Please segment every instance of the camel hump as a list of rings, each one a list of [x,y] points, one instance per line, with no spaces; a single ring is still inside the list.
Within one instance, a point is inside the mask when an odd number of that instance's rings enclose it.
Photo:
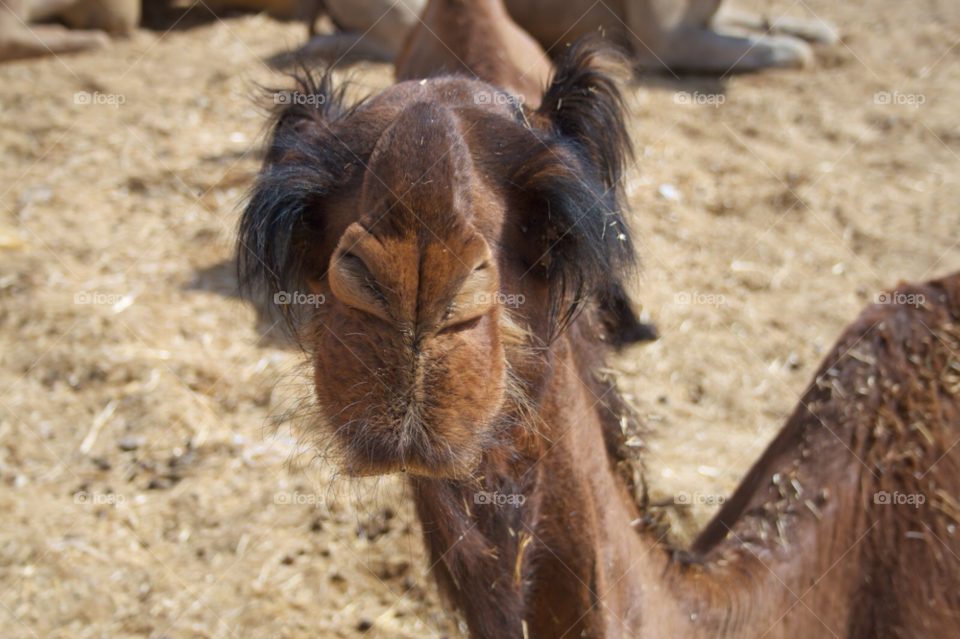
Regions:
[[[815,516],[831,492],[838,494],[837,478],[825,469],[829,467],[846,469],[843,480],[855,487],[848,505],[880,516],[888,494],[892,500],[902,495],[939,504],[938,516],[920,521],[915,509],[885,526],[890,535],[910,525],[923,532],[923,523],[936,529],[940,513],[960,517],[956,496],[960,491],[960,447],[954,447],[960,430],[960,272],[943,278],[917,284],[903,284],[877,292],[873,303],[846,329],[826,358],[785,426],[730,499],[692,545],[693,554],[703,556],[717,548],[733,529],[739,538],[750,535],[751,521],[778,514],[795,505],[803,516]],[[794,478],[807,494],[800,496],[791,484]],[[890,536],[888,551],[896,548],[897,540]]]

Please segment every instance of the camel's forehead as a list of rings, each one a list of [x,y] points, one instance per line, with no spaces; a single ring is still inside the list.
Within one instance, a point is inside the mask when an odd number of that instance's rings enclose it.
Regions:
[[[500,131],[504,133],[516,125],[517,109],[489,97],[494,88],[481,82],[459,77],[447,77],[401,83],[382,92],[369,102],[360,122],[355,121],[355,126],[369,129],[366,137],[369,154],[365,167],[374,181],[367,186],[375,186],[376,181],[392,192],[399,188],[401,194],[418,185],[432,185],[432,189],[416,189],[414,195],[436,191],[438,197],[455,197],[469,184],[470,158],[501,151],[496,136],[476,135],[477,131]]]
[[[516,101],[502,91],[486,83],[463,76],[446,76],[428,79],[404,81],[390,87],[376,95],[368,104],[373,108],[386,108],[400,111],[409,103],[426,102],[455,109],[467,109],[479,113],[498,114],[511,119],[516,115]]]
[[[475,174],[472,149],[464,133],[470,125],[448,106],[430,101],[419,101],[405,104],[386,126],[374,144],[365,167],[361,208],[385,224],[376,224],[379,231],[420,237],[421,241],[434,237],[439,240],[461,234],[471,226],[471,222],[477,213],[473,192],[480,177]]]
[[[468,163],[470,150],[464,136],[464,123],[455,110],[444,104],[431,101],[415,101],[404,105],[380,135],[372,151],[367,170],[374,172],[380,180],[399,179],[403,183],[396,185],[401,188],[406,184],[413,186],[429,175],[435,179],[443,180],[433,190],[444,191],[451,181],[458,177],[458,171],[468,170],[463,164]]]

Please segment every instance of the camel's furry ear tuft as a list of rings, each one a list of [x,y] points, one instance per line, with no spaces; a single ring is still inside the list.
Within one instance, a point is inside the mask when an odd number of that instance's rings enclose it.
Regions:
[[[331,127],[350,112],[343,107],[343,89],[335,90],[329,74],[304,70],[294,75],[294,90],[264,90],[274,117],[264,162],[239,223],[237,252],[238,275],[241,291],[246,298],[264,295],[271,297],[281,291],[299,290],[304,281],[305,246],[323,232],[323,201],[338,184],[341,169],[348,160],[349,150],[335,140]]]
[[[558,60],[556,72],[537,114],[552,124],[551,136],[534,157],[527,160],[514,178],[530,199],[531,210],[541,210],[541,215],[525,217],[524,225],[530,227],[536,262],[545,268],[551,288],[552,310],[557,320],[557,333],[569,324],[590,297],[603,300],[625,289],[624,281],[635,264],[635,256],[625,213],[627,209],[623,181],[627,160],[632,157],[632,147],[625,122],[625,104],[617,82],[626,68],[625,58],[619,49],[598,37],[587,37],[578,41]]]
[[[597,35],[581,38],[557,59],[555,72],[551,82],[544,94],[538,113],[550,120],[559,134],[575,142],[586,159],[597,169],[606,188],[622,192],[622,179],[627,163],[634,155],[625,120],[625,102],[618,83],[630,72],[623,50]]]

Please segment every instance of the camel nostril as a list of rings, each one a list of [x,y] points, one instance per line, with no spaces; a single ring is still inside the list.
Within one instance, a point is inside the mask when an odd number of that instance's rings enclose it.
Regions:
[[[330,269],[330,283],[332,292],[337,299],[351,307],[370,313],[382,319],[390,319],[389,304],[385,289],[389,290],[375,275],[366,259],[350,250],[334,255]]]

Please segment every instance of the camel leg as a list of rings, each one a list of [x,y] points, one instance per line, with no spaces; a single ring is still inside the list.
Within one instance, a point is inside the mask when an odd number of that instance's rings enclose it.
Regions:
[[[650,69],[720,73],[750,71],[765,68],[797,68],[809,65],[813,60],[813,52],[806,43],[796,38],[785,36],[742,36],[717,33],[708,26],[719,8],[720,0],[693,0],[674,27],[663,26],[672,23],[650,2],[627,2],[625,15],[631,36],[633,51],[641,66]]]
[[[0,28],[0,61],[5,61],[56,54],[61,54],[101,48],[109,43],[109,37],[102,31],[83,31],[69,30],[58,25],[35,25],[29,28],[21,26],[17,28]]]
[[[840,41],[836,31],[831,25],[820,20],[807,20],[791,18],[784,16],[776,20],[772,20],[760,15],[731,9],[723,9],[718,12],[713,21],[713,27],[720,30],[727,29],[740,29],[752,31],[793,36],[817,44],[833,44]]]
[[[802,68],[813,63],[813,53],[809,45],[799,39],[787,36],[738,36],[721,34],[708,29],[682,27],[662,39],[659,50],[651,51],[642,47],[636,50],[642,66],[653,69],[666,68],[675,71],[693,71],[713,73],[741,72],[752,71],[764,68]]]
[[[0,4],[0,61],[4,61],[72,52],[103,47],[108,43],[107,35],[99,31],[70,31],[58,25],[41,25],[27,26],[32,20],[45,18],[70,6],[75,0],[6,0]]]

